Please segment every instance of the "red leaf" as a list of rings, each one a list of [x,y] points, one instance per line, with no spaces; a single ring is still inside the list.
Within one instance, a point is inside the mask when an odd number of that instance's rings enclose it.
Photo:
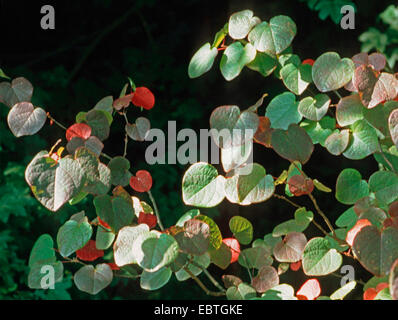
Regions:
[[[272,133],[275,129],[271,129],[271,124],[269,118],[264,116],[265,117],[259,117],[260,123],[259,121],[259,126],[254,136],[254,142],[264,145],[266,147],[271,148],[271,139]]]
[[[98,217],[98,221],[100,225],[101,225],[107,229],[109,229],[110,231],[111,227],[104,221],[100,219],[102,218]]]
[[[363,296],[363,300],[374,300],[375,296],[376,298],[377,292],[374,288],[369,288],[364,292]]]
[[[89,240],[89,242],[81,249],[77,251],[76,252],[77,257],[81,260],[86,261],[93,261],[99,258],[104,256],[104,251],[102,250],[98,250],[96,247],[96,242],[93,240]]]
[[[376,292],[378,293],[382,290],[389,287],[389,284],[384,282],[383,283],[379,283],[376,287]]]
[[[293,175],[288,181],[289,189],[291,193],[295,196],[300,196],[309,194],[313,191],[314,187],[313,181],[310,179],[306,178],[301,175]]]
[[[314,300],[321,295],[321,288],[318,280],[316,279],[309,279],[303,284],[299,290],[298,290],[296,295],[299,300]]]
[[[114,263],[106,263],[110,266],[111,270],[120,270],[120,268]]]
[[[232,254],[230,263],[233,263],[237,261],[239,257],[240,253],[240,246],[238,241],[234,238],[225,238],[224,240],[223,238],[223,243],[231,249],[231,252]]]
[[[396,201],[390,204],[388,212],[391,217],[398,217],[398,201]]]
[[[307,64],[313,66],[313,65],[315,61],[312,59],[306,59],[301,63],[303,64]]]
[[[155,103],[155,98],[153,94],[148,88],[144,87],[137,87],[135,91],[133,96],[131,100],[134,105],[140,107],[145,108],[143,109],[149,110],[153,108]]]
[[[290,269],[293,271],[298,271],[301,267],[301,259],[300,261],[293,263],[290,264]]]
[[[156,227],[157,223],[157,217],[154,215],[150,213],[140,212],[138,222],[138,224],[140,224],[144,223],[148,225],[150,229]]]
[[[91,135],[91,133],[92,131],[90,126],[86,124],[82,123],[76,123],[67,129],[66,134],[66,138],[69,142],[73,137],[78,137],[84,139],[84,140],[88,139]]]
[[[353,228],[351,228],[348,232],[346,236],[346,241],[351,247],[353,244],[356,236],[361,230],[361,229],[367,226],[371,226],[371,222],[367,219],[361,219],[357,221]]]
[[[130,185],[135,191],[140,192],[147,192],[151,189],[152,185],[152,179],[151,175],[148,171],[144,170],[141,170],[136,173],[136,176],[132,176],[130,180]]]

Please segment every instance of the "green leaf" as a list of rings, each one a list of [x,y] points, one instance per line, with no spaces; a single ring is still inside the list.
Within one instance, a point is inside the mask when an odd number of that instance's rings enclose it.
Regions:
[[[313,181],[315,188],[319,190],[320,191],[328,193],[332,192],[332,190],[316,179],[313,179]]]
[[[339,125],[344,127],[350,125],[354,124],[355,122],[364,118],[363,113],[365,109],[358,94],[354,94],[349,96],[343,97],[339,102],[336,108],[336,119]]]
[[[155,272],[148,272],[144,270],[140,278],[140,285],[142,289],[152,291],[157,290],[161,288],[167,284],[171,277],[172,273],[172,272],[169,267],[164,267]]]
[[[107,115],[105,111],[93,109],[86,114],[85,118],[85,122],[91,127],[92,131],[92,136],[96,136],[99,140],[103,141],[105,140],[109,137],[110,129],[109,120]]]
[[[237,203],[241,205],[248,205],[265,201],[271,197],[275,190],[274,181],[271,175],[266,175],[266,170],[260,165],[256,163],[248,165],[236,173],[233,177],[226,179],[225,188],[226,195],[228,200],[233,203]]]
[[[127,186],[129,183],[132,175],[129,171],[130,167],[130,163],[126,158],[122,157],[115,157],[109,162],[108,167],[110,169],[111,173],[111,180],[112,184],[117,186],[119,185],[123,187]]]
[[[268,53],[257,52],[255,59],[246,66],[250,69],[258,72],[265,77],[269,76],[272,72],[276,69],[278,61],[273,56],[266,54]]]
[[[351,59],[345,58],[341,59],[337,53],[333,52],[326,52],[317,58],[312,68],[312,77],[315,84],[319,91],[323,92],[327,92],[339,89],[349,82],[353,76],[354,71],[355,67]]]
[[[105,111],[112,115],[113,111],[113,97],[111,96],[107,96],[102,99],[95,105],[93,109],[98,110]],[[109,123],[110,124],[113,122]]]
[[[56,260],[53,240],[51,236],[47,234],[42,234],[36,241],[34,245],[30,254],[28,266],[32,267],[36,265],[42,265],[55,262]]]
[[[265,116],[269,118],[271,122],[271,128],[287,130],[290,124],[296,124],[300,122],[302,118],[301,114],[298,111],[298,103],[294,94],[290,92],[285,92],[272,99],[267,107],[266,111]]]
[[[212,113],[210,119],[210,128],[216,130],[211,130],[212,137],[219,148],[230,148],[234,146],[240,146],[247,142],[252,140],[259,126],[259,118],[256,113],[249,111],[245,111],[241,112],[238,106],[222,106],[215,109]],[[223,141],[219,141],[221,137]]]
[[[63,205],[79,193],[85,182],[84,176],[85,178],[84,168],[81,167],[78,162],[69,157],[62,158],[57,162],[48,156],[48,151],[40,151],[30,163],[26,169],[25,174],[25,178],[33,193],[40,203],[49,210],[55,212],[59,210]]]
[[[84,266],[77,271],[74,276],[74,282],[77,288],[82,291],[93,295],[97,294],[108,286],[109,286],[112,281],[113,277],[113,273],[111,269],[108,264],[100,264],[95,267],[91,265]]]
[[[248,37],[249,41],[253,44],[257,51],[261,52],[265,52],[269,53],[273,55],[280,53],[290,46],[296,34],[297,30],[296,25],[292,19],[286,16],[280,15],[272,18],[269,23],[263,22],[257,25],[250,33]]]
[[[239,75],[242,70],[244,66],[248,64],[254,60],[256,55],[256,51],[254,47],[249,43],[244,46],[239,42],[234,42],[233,44],[229,45],[223,54],[220,64],[220,69],[223,76],[227,81],[231,81]]]
[[[349,143],[350,135],[350,133],[348,129],[344,129],[346,130],[339,131],[337,130],[328,137],[325,141],[325,146],[330,153],[337,156],[343,153],[346,149]]]
[[[235,13],[231,15],[229,20],[228,27],[228,31],[230,36],[234,39],[244,39],[247,35],[253,26],[257,21],[257,19],[253,16],[253,12],[250,10],[244,10]]]
[[[320,143],[323,147],[326,140],[332,133],[335,129],[336,121],[335,119],[328,116],[324,116],[320,121],[303,120],[300,125],[307,133],[310,137],[314,145]]]
[[[122,228],[130,224],[135,216],[135,212],[132,203],[128,201],[124,198],[120,196],[116,197],[112,197],[108,195],[102,195],[94,198],[94,207],[95,205],[97,215],[110,226],[115,233],[116,233]]]
[[[217,250],[221,247],[222,241],[222,236],[219,228],[215,222],[214,221],[214,220],[207,216],[203,215],[199,215],[194,217],[194,219],[202,221],[209,225],[210,231],[210,244],[213,249]]]
[[[352,207],[348,209],[343,213],[340,216],[336,221],[336,225],[341,228],[347,227],[347,228],[351,229],[356,223],[358,219],[358,217],[354,210],[354,207]]]
[[[343,300],[345,296],[349,294],[356,286],[356,281],[351,281],[349,282],[334,292],[330,297],[331,300]]]
[[[115,238],[115,234],[111,231],[107,231],[102,228],[103,227],[99,227],[97,228],[96,237],[96,248],[99,250],[107,250],[112,244]]]
[[[225,184],[225,178],[219,175],[216,168],[209,164],[201,162],[192,165],[185,173],[183,179],[182,186],[183,200],[185,204],[193,206],[209,208],[217,205],[222,202],[225,196],[224,186]]]
[[[256,291],[253,287],[245,283],[240,283],[237,287],[233,286],[227,289],[226,295],[228,300],[248,300],[256,297],[257,296]]]
[[[228,247],[225,243],[221,243],[221,244],[220,248],[216,250],[211,248],[209,249],[210,259],[211,257],[211,262],[220,268],[224,270],[230,265],[230,262],[232,257],[232,253],[231,248]]]
[[[264,247],[258,246],[260,247],[254,247],[245,249],[241,251],[238,261],[240,265],[246,268],[251,269],[255,268],[256,269],[260,269],[265,266],[269,266],[272,265],[273,260],[271,256],[271,253]]]
[[[354,254],[365,269],[377,276],[381,276],[388,275],[392,265],[398,257],[398,230],[392,227],[388,227],[381,232],[374,226],[367,226],[362,228],[355,238],[352,249]]]
[[[149,228],[147,224],[142,224],[132,227],[128,226],[121,229],[118,234],[113,248],[114,252],[114,259],[116,264],[120,267],[125,265],[137,263],[134,252],[132,250],[133,244],[138,237],[144,234],[149,234]]]
[[[376,199],[381,203],[385,204],[389,204],[394,201],[398,198],[398,177],[395,173],[388,171],[380,171],[373,173],[369,180],[369,187],[371,191],[375,193]]]
[[[378,138],[375,129],[368,124],[365,120],[359,120],[351,126],[352,134],[352,138],[346,150],[343,154],[346,158],[354,160],[359,160],[364,158],[378,150]]]
[[[329,108],[330,102],[330,98],[325,94],[317,94],[314,98],[309,96],[301,100],[298,106],[298,112],[304,117],[310,120],[317,121],[321,120],[326,114]]]
[[[289,63],[280,70],[280,74],[285,85],[290,91],[297,95],[301,95],[307,88],[312,81],[311,71],[312,67],[307,64],[303,64],[296,66],[295,64]]]
[[[240,243],[245,245],[250,244],[253,238],[253,227],[251,223],[246,218],[239,216],[234,216],[229,222],[229,226],[231,231]]]
[[[337,270],[340,266],[342,262],[342,257],[340,253],[338,253],[336,249],[332,249],[328,240],[324,238],[312,238],[307,244],[304,250],[302,262],[303,269],[305,274],[309,276],[320,276],[329,274]]]
[[[262,300],[297,300],[297,299],[294,295],[294,288],[291,286],[287,284],[280,284],[266,291],[261,297]]]
[[[210,264],[210,258],[208,253],[206,253],[198,256],[194,256],[194,257],[193,261],[198,265],[202,267],[200,268],[192,264],[189,264],[185,267],[192,273],[196,276],[198,276],[202,273],[203,269],[207,269]],[[184,281],[191,278],[191,277],[184,269],[180,269],[179,271],[175,273],[176,277],[178,281]]]
[[[206,43],[195,53],[191,60],[189,64],[188,70],[188,74],[191,79],[199,77],[210,70],[219,51],[215,47],[211,48],[210,43]]]
[[[240,146],[233,146],[229,148],[225,148],[221,149],[221,162],[223,166],[224,172],[228,172],[245,164],[248,160],[252,154],[253,150],[253,144],[251,141]]]
[[[310,211],[305,211],[307,210],[303,207],[296,210],[295,215],[295,219],[286,221],[278,225],[274,228],[272,233],[273,237],[277,237],[279,236],[286,235],[292,232],[301,232],[305,231],[313,219],[313,213]]]
[[[99,177],[93,181],[90,181],[85,185],[83,190],[88,193],[95,195],[104,195],[108,193],[110,191],[111,187],[111,171],[107,166],[102,163],[98,163],[98,169]]]
[[[30,268],[28,276],[28,287],[32,289],[47,289],[51,286],[51,282],[53,279],[55,283],[61,282],[63,278],[63,272],[64,270],[62,262],[52,261],[54,262],[49,262],[42,265],[40,264],[35,264]],[[54,278],[51,279],[53,274]],[[49,281],[47,280],[52,279]]]
[[[0,83],[0,102],[11,108],[19,102],[30,102],[33,92],[33,86],[26,78],[20,77],[12,80],[11,84],[8,82],[4,82]]]
[[[92,227],[88,222],[87,218],[80,222],[72,220],[67,221],[59,230],[57,236],[57,243],[60,254],[64,257],[67,257],[78,250],[84,247],[90,239],[92,234]]]
[[[394,137],[393,123],[390,131],[389,129],[389,119],[390,115],[395,112],[392,110],[398,109],[398,101],[389,101],[382,104],[380,104],[375,107],[371,109],[362,108],[362,112],[364,117],[370,125],[383,135],[383,138]],[[392,122],[394,117],[395,116],[391,115]]]
[[[181,250],[189,254],[196,255],[202,255],[209,249],[210,241],[210,226],[205,222],[198,220],[194,218],[185,222],[184,225],[183,230],[179,231],[175,236]]]
[[[138,264],[140,266],[145,270],[149,272],[155,272],[174,261],[178,254],[179,246],[176,240],[171,236],[167,234],[161,234],[156,231],[150,231],[152,232],[142,234],[134,241],[132,249]]]
[[[276,260],[280,262],[287,262],[291,263],[300,261],[302,258],[304,249],[307,243],[307,239],[303,233],[295,232],[291,232],[281,241],[276,244],[273,250],[273,253]]]
[[[7,121],[11,131],[17,138],[19,137],[33,135],[37,133],[44,125],[47,119],[46,112],[41,108],[35,108],[31,103],[27,102],[21,102],[14,105],[8,114]]]
[[[273,132],[271,140],[272,147],[274,148],[275,152],[279,154],[283,158],[287,159],[291,161],[298,161],[304,165],[309,159],[313,151],[314,147],[311,139],[304,129],[295,124],[291,124],[287,131],[277,129]]]
[[[353,169],[344,169],[339,175],[337,179],[336,186],[336,199],[340,202],[347,205],[354,204],[358,200],[368,195],[369,193],[369,187],[366,181],[362,179],[361,174],[357,170]]]

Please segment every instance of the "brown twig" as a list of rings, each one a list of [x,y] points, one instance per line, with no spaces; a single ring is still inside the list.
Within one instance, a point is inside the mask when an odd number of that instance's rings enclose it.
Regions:
[[[218,297],[223,296],[227,295],[226,294],[225,292],[215,292],[208,289],[199,278],[194,275],[187,267],[184,267],[183,270],[187,272],[190,276],[199,286],[207,295]]]

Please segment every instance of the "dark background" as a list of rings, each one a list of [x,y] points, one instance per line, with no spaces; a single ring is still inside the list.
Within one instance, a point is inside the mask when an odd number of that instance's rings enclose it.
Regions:
[[[375,16],[395,1],[357,1],[356,30],[343,30],[329,19],[321,22],[316,12],[310,11],[306,4],[293,0],[263,1],[146,0],[132,1],[98,0],[76,1],[40,1],[0,0],[0,66],[10,77],[25,76],[35,85],[33,102],[49,111],[56,119],[67,126],[72,124],[77,113],[91,109],[102,97],[109,95],[118,96],[129,75],[137,85],[150,87],[156,97],[155,108],[142,114],[150,119],[153,127],[166,129],[168,120],[177,120],[177,129],[190,128],[197,130],[209,127],[209,118],[212,110],[221,105],[234,104],[244,108],[254,104],[263,93],[269,93],[265,106],[276,95],[286,90],[281,82],[272,76],[264,78],[258,73],[245,69],[239,77],[229,83],[223,79],[216,63],[210,72],[198,79],[190,80],[186,70],[191,57],[202,44],[213,41],[215,33],[225,24],[232,13],[245,9],[252,9],[263,21],[280,14],[291,16],[298,26],[298,32],[293,44],[293,51],[303,59],[317,57],[325,51],[337,51],[341,56],[350,57],[360,51],[359,35],[377,22]],[[55,235],[58,228],[77,208],[66,208],[53,215],[39,206],[31,196],[23,178],[23,168],[39,150],[50,148],[64,133],[56,127],[45,126],[38,137],[15,139],[8,130],[5,120],[8,111],[2,105],[0,131],[0,159],[2,203],[0,209],[0,253],[4,253],[0,260],[0,297],[9,299],[44,298],[26,287],[26,261],[35,240],[43,233]],[[153,193],[159,205],[164,224],[170,227],[187,209],[181,201],[181,179],[188,166],[174,165],[147,166],[144,161],[145,144],[130,142],[128,152],[133,172],[142,169],[150,170],[154,179]],[[247,217],[255,227],[255,236],[261,238],[272,230],[275,225],[292,217],[294,210],[283,202],[273,199],[262,204],[241,207],[224,202],[217,208],[201,211],[215,218],[225,237],[229,237],[228,222],[230,217],[238,214]],[[141,290],[137,281],[118,281],[94,299],[201,299],[207,297],[190,281],[179,283],[174,279],[160,291],[147,293]],[[345,167],[357,168],[366,179],[378,168],[373,158],[356,162],[333,156],[318,145],[311,159],[304,168],[307,174],[333,188],[339,172]],[[265,166],[268,173],[277,176],[288,167],[288,162],[278,157],[272,150],[256,145],[254,159]],[[120,118],[113,123],[111,138],[106,142],[104,152],[112,156],[121,155],[123,151],[124,125]],[[333,221],[348,208],[336,202],[333,195],[317,192],[316,196],[322,208]],[[40,9],[43,4],[53,4],[56,14],[56,30],[42,30]],[[306,279],[302,272],[284,275],[280,279],[298,286]],[[325,296],[339,287],[339,279],[330,278],[322,281]],[[93,297],[78,292],[73,286],[69,291],[73,299],[88,299]],[[92,216],[96,216],[90,199],[79,206]],[[247,277],[235,264],[226,271]],[[129,113],[130,121],[141,115],[137,108]],[[224,273],[211,266],[210,270],[220,277]],[[363,273],[356,276],[366,281],[369,274]],[[309,229],[308,236],[318,234],[316,229]],[[264,105],[258,112],[263,116],[265,109]],[[304,199],[297,199],[299,203],[308,204]]]

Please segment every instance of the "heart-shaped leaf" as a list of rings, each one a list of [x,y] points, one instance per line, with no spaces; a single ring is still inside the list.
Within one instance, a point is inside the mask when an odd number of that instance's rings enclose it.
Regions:
[[[123,187],[127,186],[129,183],[132,176],[132,175],[129,171],[130,167],[130,163],[126,158],[122,157],[115,157],[109,162],[108,167],[111,171],[111,180],[112,184],[117,186],[119,185]]]
[[[307,64],[302,64],[298,66],[292,63],[288,63],[280,70],[280,74],[285,85],[290,91],[297,95],[301,95],[307,88],[312,81],[312,77],[311,72],[312,67]]]
[[[281,241],[276,244],[273,250],[274,255],[276,260],[280,262],[296,262],[301,260],[303,255],[304,249],[307,243],[307,239],[303,233],[295,232],[291,232]]]
[[[252,141],[249,141],[244,144],[240,146],[233,146],[230,148],[225,148],[221,149],[221,161],[225,172],[228,172],[239,167],[249,160],[252,155],[253,149],[253,145]]]
[[[168,283],[172,275],[172,273],[171,269],[167,267],[164,267],[155,272],[148,272],[144,270],[141,275],[140,280],[140,285],[142,289],[152,291],[160,289]]]
[[[364,158],[370,155],[379,150],[378,139],[377,134],[374,128],[368,124],[366,120],[359,120],[354,123],[351,127],[352,134],[351,139],[347,148],[343,154],[346,158],[355,160],[359,160]]]
[[[366,181],[362,179],[361,174],[357,170],[353,169],[344,169],[339,175],[337,179],[336,186],[336,199],[340,202],[344,204],[355,204],[356,201],[368,195],[369,193],[369,187]]]
[[[149,110],[153,108],[155,104],[155,98],[153,94],[148,88],[144,87],[137,87],[135,90],[133,95],[131,101],[135,106],[143,108],[147,110]]]
[[[387,228],[381,232],[374,226],[365,226],[355,237],[352,249],[354,254],[365,269],[377,276],[381,276],[388,275],[392,265],[398,257],[398,230],[392,227]]]
[[[76,255],[80,260],[87,261],[94,261],[99,258],[104,256],[104,251],[97,248],[96,241],[92,240],[89,240],[86,245],[82,248],[76,251]]]
[[[225,177],[219,176],[216,168],[209,164],[201,162],[192,165],[186,172],[183,178],[182,186],[183,200],[185,204],[200,207],[213,207],[219,204],[224,199],[225,195],[224,187],[225,183]]]
[[[258,21],[256,17],[253,17],[253,12],[250,10],[244,10],[235,13],[231,15],[229,20],[228,27],[228,31],[230,36],[234,39],[241,39],[245,38],[251,29]]]
[[[176,240],[171,236],[167,234],[162,234],[156,231],[150,231],[152,232],[142,234],[134,241],[132,250],[138,265],[148,272],[155,272],[174,261],[178,254],[179,246]]]
[[[196,276],[200,275],[203,271],[205,269],[207,269],[210,264],[210,258],[208,253],[203,254],[198,256],[194,256],[193,261],[197,266],[188,263],[186,267],[192,274]],[[191,278],[191,275],[184,270],[185,269],[180,269],[179,271],[175,273],[176,277],[178,281],[184,281]]]
[[[325,141],[325,146],[330,153],[337,156],[343,153],[346,149],[348,145],[350,136],[349,133],[349,129],[344,129],[346,130],[338,131],[338,130],[331,134]]]
[[[250,69],[258,72],[265,77],[269,76],[276,69],[278,61],[277,61],[276,57],[274,57],[266,53],[258,52],[257,53],[255,59],[246,66]]]
[[[363,105],[358,94],[353,94],[340,99],[336,109],[336,120],[340,126],[346,126],[354,124],[355,122],[364,118],[363,113],[364,106]]]
[[[96,136],[99,140],[103,141],[106,140],[109,136],[110,130],[110,126],[107,114],[107,112],[100,110],[96,110],[94,109],[90,111],[85,115],[85,122],[90,126],[92,130],[91,135]]]
[[[230,81],[237,77],[245,66],[254,60],[256,55],[256,50],[249,42],[244,46],[239,42],[234,42],[233,44],[229,45],[223,54],[220,64],[220,69],[223,76],[227,81]]]
[[[69,157],[62,158],[57,162],[48,156],[48,152],[44,151],[38,153],[25,170],[25,178],[33,193],[40,203],[49,210],[54,212],[61,208],[63,205],[79,193],[85,182],[85,175],[84,170],[78,162]]]
[[[260,165],[256,163],[248,165],[236,173],[233,177],[226,179],[225,186],[225,192],[228,200],[233,203],[237,203],[241,205],[248,205],[265,201],[271,197],[275,190],[274,181],[271,175],[267,175],[265,169]]]
[[[149,192],[152,187],[152,177],[150,173],[148,171],[144,170],[140,170],[136,172],[136,175],[131,177],[130,182],[130,186],[136,191],[141,193],[144,192]]]
[[[115,234],[111,231],[105,230],[104,228],[98,227],[97,229],[95,242],[96,246],[96,249],[101,250],[107,250],[113,243],[115,239]],[[109,226],[109,230],[111,229]]]
[[[26,78],[20,77],[12,80],[11,84],[8,82],[4,82],[0,83],[0,102],[11,108],[19,102],[30,102],[33,92],[33,86]]]
[[[57,236],[57,243],[60,254],[64,257],[67,257],[78,250],[84,247],[90,239],[92,234],[92,227],[88,222],[87,218],[86,218],[79,222],[72,220],[67,221],[59,230]]]
[[[291,161],[298,161],[304,165],[309,159],[313,151],[314,147],[311,139],[307,133],[304,129],[295,124],[291,124],[287,131],[276,129],[272,134],[271,143],[274,150],[282,157]]]
[[[54,242],[51,236],[47,234],[42,234],[36,241],[31,251],[29,258],[29,264],[28,262],[29,267],[33,267],[34,265],[38,265],[42,266],[48,263],[52,263],[56,261],[54,246]]]
[[[69,141],[73,138],[76,137],[78,137],[85,140],[89,138],[91,135],[91,128],[87,124],[81,123],[76,123],[67,129],[66,133],[66,137],[67,141]]]
[[[10,111],[8,115],[7,120],[9,126],[13,134],[17,137],[32,135],[36,134],[44,125],[46,121],[47,117],[46,112],[41,108],[35,108],[31,103],[27,102],[21,102],[14,105]]]
[[[262,293],[263,293],[272,288],[278,285],[279,285],[279,277],[277,271],[271,266],[263,266],[259,271],[257,275],[257,276],[252,279],[252,285],[256,290],[257,292]]]
[[[271,128],[278,129],[282,129],[287,130],[290,124],[296,124],[300,122],[303,116],[298,112],[298,103],[294,94],[290,92],[285,92],[272,99],[267,107],[265,115],[271,122]]]
[[[145,224],[141,224],[133,227],[125,227],[120,230],[118,234],[115,242],[113,247],[115,263],[120,267],[130,264],[136,263],[135,257],[132,248],[133,244],[138,237],[143,234],[149,232],[149,227]]]
[[[245,245],[250,244],[253,238],[253,227],[250,221],[249,222],[246,218],[239,216],[234,216],[229,222],[229,226],[231,231],[240,243]]]
[[[271,129],[271,123],[269,119],[270,118],[263,116],[265,117],[259,117],[259,126],[257,131],[254,136],[254,142],[264,145],[266,147],[271,148],[271,140],[273,129]]]
[[[298,233],[305,231],[313,219],[313,213],[310,211],[308,211],[304,208],[300,208],[296,210],[295,215],[295,219],[288,220],[276,226],[273,230],[272,234],[274,237],[278,237],[284,235],[286,235],[293,232],[300,232]]]
[[[220,148],[230,148],[233,146],[239,146],[252,139],[258,128],[259,122],[258,116],[254,112],[248,111],[241,112],[238,106],[222,106],[215,109],[212,113],[210,119],[210,128],[216,130],[211,130],[212,135],[215,142]]]
[[[301,286],[296,295],[299,300],[314,300],[321,295],[321,288],[318,280],[316,279],[309,279]]]
[[[389,204],[394,201],[398,198],[398,175],[390,171],[378,171],[371,175],[369,179],[369,187],[371,191],[375,193],[376,199],[381,203],[385,204]]]
[[[327,239],[323,238],[314,238],[309,241],[305,247],[303,254],[302,264],[304,273],[309,276],[320,276],[329,274],[337,270],[340,266],[342,262],[342,257],[340,253],[338,253],[336,249],[331,248],[330,243]]]
[[[298,111],[302,116],[306,118],[314,121],[318,121],[322,119],[326,114],[329,108],[330,102],[330,98],[325,94],[319,94],[314,97],[307,97],[300,101],[298,107]]]
[[[199,256],[204,254],[208,250],[210,243],[210,236],[211,232],[210,227],[207,223],[196,219],[192,219],[185,222],[182,230],[178,232],[175,236],[181,250],[189,254],[195,255]]]
[[[251,269],[255,268],[256,269],[260,269],[264,266],[268,266],[272,265],[273,260],[271,256],[271,254],[265,247],[259,246],[258,247],[254,247],[245,249],[240,253],[238,261],[241,266],[245,268]]]
[[[393,100],[398,94],[398,81],[393,74],[385,73],[378,74],[380,73],[376,71],[370,66],[364,65],[359,67],[355,70],[355,74],[353,80],[353,84],[359,93],[363,105],[370,109],[376,106],[380,103],[387,100]]]
[[[84,266],[75,273],[74,278],[74,282],[77,288],[82,291],[88,293],[92,295],[96,295],[105,288],[112,282],[113,276],[113,272],[108,264],[100,264],[95,267],[91,265]]]
[[[269,23],[265,22],[262,22],[253,28],[248,37],[249,41],[253,44],[257,51],[261,52],[265,52],[269,53],[273,55],[280,53],[290,46],[296,34],[297,30],[296,25],[293,20],[286,16],[280,15],[272,18]]]
[[[125,129],[127,133],[130,138],[136,141],[145,141],[145,139],[148,134],[151,127],[150,121],[146,118],[142,117],[138,117],[140,118],[137,118],[135,124],[127,124],[125,128]]]
[[[245,283],[241,283],[237,286],[233,286],[228,288],[226,294],[228,300],[248,300],[256,297],[257,295],[256,290],[251,286]]]
[[[212,248],[218,250],[220,247],[222,243],[222,237],[220,229],[214,221],[214,220],[207,216],[203,215],[198,215],[194,217],[194,219],[202,221],[209,225],[210,231],[210,244]]]
[[[210,43],[206,43],[195,53],[191,60],[189,64],[188,70],[188,74],[190,78],[196,78],[202,75],[210,70],[218,53],[217,47],[210,47]]]
[[[237,239],[233,238],[226,238],[222,240],[223,244],[227,247],[230,254],[229,256],[230,260],[228,264],[231,263],[238,261],[240,254],[241,250],[240,249],[240,245]]]
[[[327,92],[339,89],[349,82],[352,78],[354,73],[354,64],[351,59],[345,58],[341,59],[337,53],[333,52],[326,52],[317,58],[312,68],[312,77],[315,84],[319,91],[323,92]]]

